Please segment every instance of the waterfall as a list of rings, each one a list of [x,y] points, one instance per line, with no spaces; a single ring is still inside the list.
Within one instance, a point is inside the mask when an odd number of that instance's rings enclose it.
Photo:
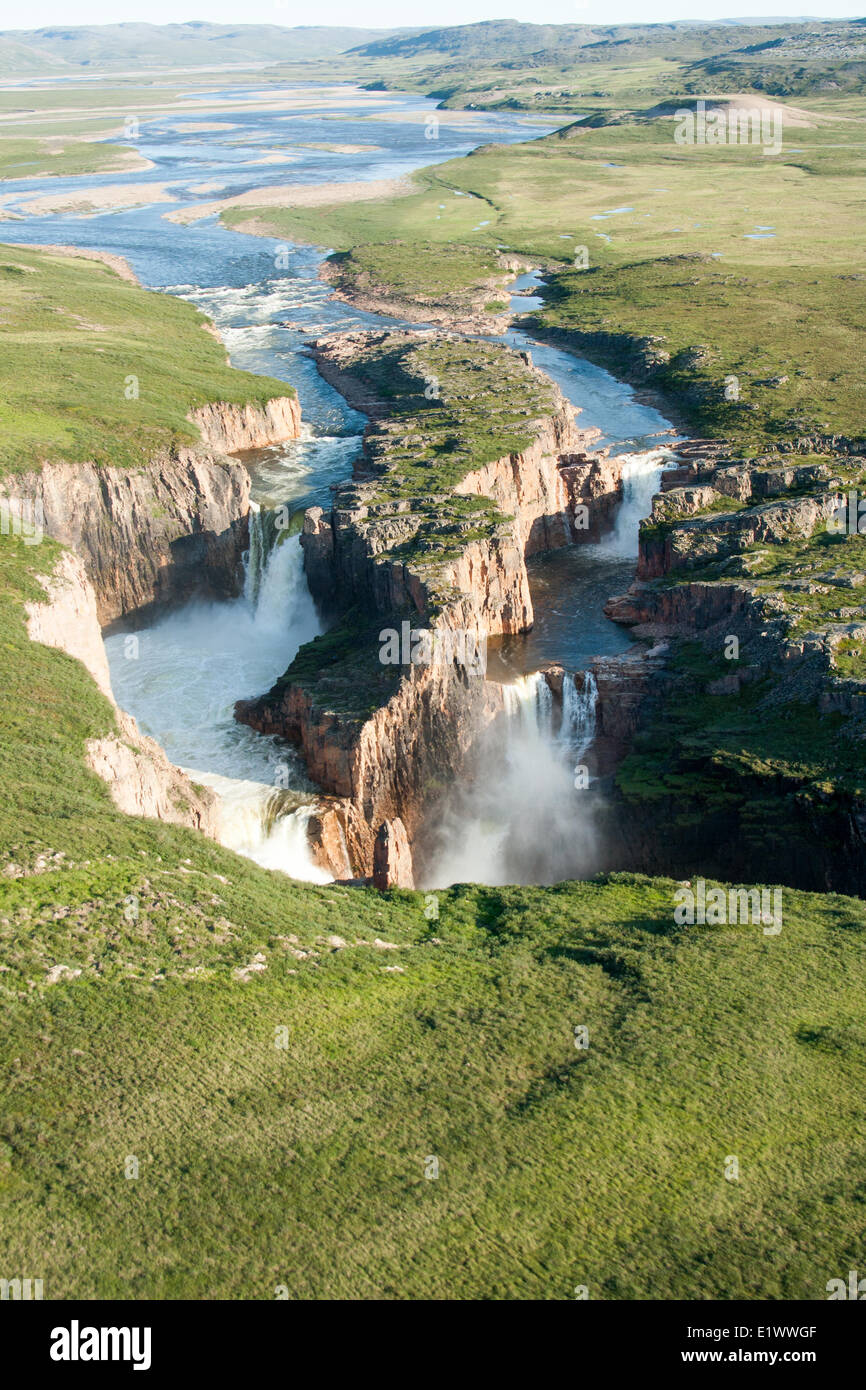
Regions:
[[[193,773],[194,778],[215,792],[219,799],[219,841],[225,846],[267,868],[281,871],[296,879],[320,884],[330,882],[332,875],[312,863],[307,836],[308,822],[315,808],[310,804],[297,805],[298,797],[293,798],[293,809],[286,810],[279,792],[272,787],[253,780],[242,780],[211,773]]]
[[[244,594],[252,606],[256,606],[267,561],[270,548],[265,535],[265,521],[260,507],[251,500],[248,518],[249,532],[249,548],[245,560],[245,571]]]
[[[503,706],[507,722],[507,727],[511,734],[520,737],[533,734],[543,737],[551,735],[553,723],[553,698],[551,690],[542,673],[536,672],[520,678],[513,683],[503,687]]]
[[[435,849],[420,875],[424,887],[443,887],[455,882],[510,883],[551,883],[591,872],[595,851],[595,831],[586,789],[577,790],[574,768],[594,737],[597,688],[591,672],[584,673],[580,689],[570,674],[563,681],[561,708],[542,672],[534,672],[502,687],[502,714],[481,737],[474,750],[475,776],[466,784],[455,787],[443,807],[434,837]]]
[[[582,685],[579,689],[575,675],[566,674],[563,680],[561,699],[561,712],[558,729],[554,737],[555,717],[555,702],[551,688],[543,673],[535,672],[503,687],[503,706],[507,724],[508,738],[513,745],[527,738],[554,743],[568,755],[581,756],[588,748],[594,738],[596,724],[597,684],[591,671],[582,673]]]
[[[312,862],[306,832],[315,796],[294,751],[280,740],[259,734],[235,721],[233,711],[236,698],[261,694],[284,672],[300,646],[322,630],[305,578],[299,537],[277,529],[274,513],[253,508],[250,514],[250,544],[245,563],[244,596],[227,602],[194,602],[164,618],[140,635],[141,659],[127,660],[122,633],[106,638],[114,691],[121,706],[134,714],[144,732],[157,739],[171,759],[198,782],[213,789],[219,800],[220,842],[266,867],[280,870],[296,878],[321,884],[331,877]]]
[[[598,695],[596,680],[592,672],[586,670],[583,674],[583,689],[578,688],[576,677],[567,674],[563,682],[562,699],[562,722],[560,730],[560,741],[566,745],[576,762],[585,754],[594,739],[596,730],[596,710]]]
[[[661,448],[642,453],[621,455],[624,460],[622,472],[623,499],[618,509],[613,530],[599,542],[599,551],[612,557],[629,558],[637,556],[639,523],[651,514],[653,497],[660,489],[661,474],[665,465],[673,456],[671,449]]]
[[[320,883],[331,881],[331,875],[312,863],[306,830],[314,807],[270,783],[212,775],[203,779],[220,797],[220,842],[267,868],[280,870],[295,878]],[[295,649],[321,631],[303,571],[303,555],[298,538],[277,527],[274,513],[251,505],[249,520],[250,543],[245,565],[244,601],[252,611],[252,629],[257,640],[279,640],[289,626],[297,638]],[[277,777],[290,776],[290,764],[275,757],[269,760]]]

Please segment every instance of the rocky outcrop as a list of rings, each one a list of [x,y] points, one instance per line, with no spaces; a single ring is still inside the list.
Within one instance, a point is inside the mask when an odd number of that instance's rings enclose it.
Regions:
[[[102,628],[148,625],[158,613],[196,597],[223,600],[239,594],[243,580],[242,557],[248,545],[249,476],[243,462],[227,457],[228,453],[299,437],[300,410],[296,397],[279,397],[255,407],[213,403],[190,413],[190,418],[201,430],[206,447],[162,452],[142,468],[101,467],[94,463],[46,463],[40,471],[5,479],[0,485],[0,493],[42,520],[43,531],[80,555],[95,591]]]
[[[200,431],[204,445],[209,449],[230,454],[298,438],[301,432],[301,414],[299,400],[293,395],[271,399],[260,405],[235,405],[223,402],[212,403],[192,410],[187,417]]]
[[[815,891],[866,893],[866,808],[860,793],[866,682],[849,673],[866,645],[865,576],[843,525],[823,530],[859,474],[847,457],[799,463],[791,459],[732,460],[718,443],[696,441],[680,450],[684,463],[663,478],[663,492],[641,534],[641,579],[606,605],[606,615],[631,627],[635,637],[655,640],[657,654],[669,643],[676,657],[650,676],[620,731],[634,755],[620,768],[606,800],[608,866],[681,877],[695,871],[732,881],[767,879]],[[596,663],[601,711],[604,663]]]
[[[455,488],[457,494],[493,498],[504,513],[515,517],[517,534],[525,556],[596,538],[609,526],[622,494],[622,462],[604,452],[590,456],[586,451],[601,434],[597,429],[576,431],[571,408],[564,404],[558,413],[542,424],[535,442],[521,454],[506,456],[470,473]]]
[[[669,648],[667,642],[659,641],[650,646],[636,645],[620,656],[595,658],[591,667],[598,693],[596,707],[596,730],[591,749],[594,773],[603,777],[613,771],[627,753],[640,726],[643,711],[647,700],[658,694],[663,687],[666,664]]]
[[[334,253],[319,267],[319,276],[333,287],[335,296],[364,311],[473,335],[504,334],[511,318],[508,287],[512,276],[535,269],[531,260],[514,255],[495,254],[492,258],[497,268],[495,272],[467,288],[450,291],[442,289],[436,295],[396,290],[393,286],[379,282],[348,253]],[[499,306],[491,310],[489,304]]]
[[[732,557],[758,543],[783,544],[790,538],[808,536],[836,512],[842,500],[839,492],[784,498],[736,511],[690,516],[686,512],[699,510],[712,488],[700,488],[693,490],[681,489],[679,495],[671,493],[662,498],[648,526],[641,528],[638,576],[642,579],[661,577],[673,571],[697,567]],[[675,527],[658,525],[670,520],[672,499],[682,507]]]
[[[30,639],[61,650],[82,663],[114,708],[118,733],[87,742],[86,756],[89,766],[108,784],[114,803],[125,813],[144,816],[201,830],[215,839],[217,835],[217,803],[211,792],[193,784],[183,772],[171,764],[157,742],[141,734],[134,718],[117,707],[112,694],[107,660],[99,626],[96,598],[80,558],[67,551],[61,555],[52,575],[42,581],[46,590],[46,601],[27,605],[28,632]]]
[[[399,817],[382,824],[376,836],[373,857],[373,885],[382,891],[395,887],[412,889],[414,883],[411,851],[405,827]]]
[[[118,709],[117,715],[120,737],[87,741],[87,763],[108,785],[115,805],[126,814],[143,816],[199,830],[213,838],[218,838],[219,816],[217,800],[208,789],[194,784],[181,770],[171,763],[158,743],[142,734],[132,716]]]
[[[280,734],[300,745],[312,779],[329,794],[329,807],[311,822],[311,840],[315,861],[338,877],[372,876],[376,835],[383,822],[401,820],[410,845],[422,823],[426,809],[462,771],[475,737],[501,707],[500,689],[446,656],[409,669],[399,680],[394,694],[363,718],[336,709],[327,683],[321,690],[298,681],[257,700],[238,702],[235,717],[262,732]]]

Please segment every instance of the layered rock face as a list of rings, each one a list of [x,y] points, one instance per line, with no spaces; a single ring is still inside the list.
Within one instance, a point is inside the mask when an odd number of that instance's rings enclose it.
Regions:
[[[597,537],[606,528],[621,497],[622,463],[604,453],[591,457],[585,452],[600,435],[600,430],[575,430],[572,408],[564,402],[556,415],[540,423],[538,439],[520,455],[501,458],[467,475],[455,490],[457,494],[493,498],[503,513],[515,516],[517,535],[525,557]]]
[[[223,453],[233,453],[299,438],[301,431],[301,412],[297,396],[275,397],[260,406],[250,404],[241,406],[218,402],[209,404],[191,411],[187,417],[199,428],[205,447]]]
[[[858,781],[866,706],[866,680],[858,661],[866,644],[866,572],[861,537],[842,504],[859,485],[864,459],[847,456],[802,462],[775,459],[731,460],[719,445],[699,442],[682,450],[686,462],[663,477],[663,492],[641,534],[640,577],[625,594],[609,600],[605,612],[661,651],[669,642],[681,660],[649,676],[631,733],[646,735],[635,759],[621,769],[608,842],[617,849],[609,866],[680,876],[695,869],[720,878],[788,883],[816,891],[866,892],[866,810]],[[847,723],[824,724],[824,714],[842,715]],[[693,707],[702,711],[696,722],[687,713]]]
[[[114,702],[101,630],[122,622],[125,627],[146,624],[162,611],[198,596],[224,600],[240,592],[243,576],[242,557],[248,543],[250,480],[244,464],[226,454],[299,437],[300,411],[296,397],[278,397],[260,406],[209,405],[189,415],[202,434],[205,447],[161,453],[142,469],[125,469],[84,464],[46,464],[41,471],[5,480],[3,490],[22,514],[66,547],[47,589],[48,601],[29,608],[29,635],[80,659],[114,707],[119,735],[89,741],[87,763],[109,784],[114,802],[124,812],[182,824],[218,837],[218,801],[209,790],[195,786]]]
[[[839,492],[822,492],[809,496],[782,498],[730,513],[706,516],[698,515],[679,522],[675,529],[659,535],[642,534],[638,573],[640,579],[658,578],[676,570],[692,568],[733,556],[759,543],[782,544],[791,536],[807,536],[836,512],[841,500]],[[662,506],[666,500],[677,508],[680,517],[712,505],[724,496],[713,488],[704,487],[697,489],[682,488],[670,493],[654,511],[652,522],[664,521],[666,514]]]
[[[190,417],[201,430],[206,447],[161,453],[142,469],[99,467],[94,464],[47,463],[40,472],[11,478],[3,485],[7,494],[40,510],[45,533],[79,553],[95,590],[100,622],[104,629],[122,621],[124,626],[145,625],[159,612],[198,596],[220,600],[238,595],[242,585],[242,556],[247,547],[250,482],[245,465],[225,454],[297,437],[300,432],[300,410],[296,398],[284,397],[267,402],[261,407],[214,403],[191,413]]]
[[[406,880],[412,843],[429,807],[464,769],[467,753],[478,732],[502,706],[500,688],[483,680],[487,637],[527,630],[533,619],[525,556],[590,534],[621,495],[620,465],[582,452],[595,434],[576,430],[571,409],[548,378],[534,369],[526,356],[427,335],[367,334],[326,340],[315,349],[321,372],[354,404],[372,417],[354,482],[338,490],[332,509],[310,508],[301,537],[309,586],[318,601],[341,614],[356,613],[357,636],[346,638],[352,654],[309,675],[296,664],[267,696],[237,705],[237,718],[265,732],[281,733],[302,746],[311,777],[341,803],[332,805],[315,828],[314,847],[337,877],[348,856],[354,875],[369,876],[385,862],[375,845],[400,843],[399,876]],[[489,458],[457,469],[446,494],[438,468],[425,485],[425,459],[442,438],[462,458],[463,439],[489,427],[484,384],[488,366],[510,376],[509,426],[521,446],[505,453],[485,442]],[[403,655],[390,688],[383,691],[378,646],[383,632],[424,631],[432,637],[428,654],[416,663]],[[382,396],[376,372],[386,357],[389,383],[402,380],[411,410]],[[574,527],[582,504],[590,525]],[[491,392],[490,411],[499,398]]]
[[[242,555],[248,543],[249,476],[241,463],[183,449],[175,455],[162,455],[140,470],[81,464],[46,464],[40,473],[16,477],[7,489],[41,507],[45,532],[80,555],[95,591],[100,624],[105,629],[122,619],[126,625],[145,625],[160,611],[198,595],[223,599],[239,593],[242,580]]]
[[[191,827],[217,839],[218,811],[216,800],[207,789],[195,786],[181,770],[169,762],[160,745],[140,732],[134,718],[116,706],[111,688],[108,664],[99,624],[95,594],[80,558],[69,552],[62,553],[51,577],[44,581],[46,601],[28,605],[28,633],[31,640],[60,649],[81,662],[114,707],[119,734],[88,741],[86,755],[89,766],[109,785],[112,798],[120,811]]]

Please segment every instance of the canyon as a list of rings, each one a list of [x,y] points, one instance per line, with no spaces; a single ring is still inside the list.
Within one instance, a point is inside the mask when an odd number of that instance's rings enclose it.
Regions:
[[[141,733],[135,719],[117,705],[112,692],[109,668],[100,628],[96,595],[81,559],[71,549],[62,551],[51,574],[43,582],[46,592],[44,601],[27,604],[27,629],[30,640],[59,649],[82,664],[112,707],[117,733],[86,742],[85,761],[108,785],[116,807],[126,814],[143,816],[196,829],[213,838],[219,838],[219,811],[216,799],[206,788],[197,786],[181,770],[173,765],[157,742]]]
[[[258,405],[236,406],[221,402],[191,412],[190,418],[203,435],[201,448],[165,451],[140,470],[55,463],[5,481],[8,496],[63,547],[51,574],[44,579],[45,600],[27,606],[30,639],[58,648],[82,663],[111,704],[117,733],[87,742],[86,763],[109,785],[114,803],[124,812],[191,827],[215,839],[221,835],[219,798],[172,764],[157,741],[141,733],[136,720],[115,701],[102,634],[144,627],[154,616],[198,598],[223,600],[240,592],[249,537],[250,479],[244,464],[227,456],[229,448],[242,450],[299,436],[300,410],[296,397],[283,397]]]
[[[269,693],[236,705],[237,718],[264,733],[284,736],[301,747],[310,776],[329,797],[309,823],[314,856],[337,877],[386,879],[389,856],[376,848],[386,845],[399,866],[399,886],[411,886],[411,860],[445,786],[465,776],[473,744],[504,707],[504,687],[454,655],[458,636],[475,652],[496,636],[526,631],[534,621],[526,562],[532,555],[604,534],[622,498],[623,459],[590,451],[601,431],[578,429],[574,409],[525,353],[472,345],[452,334],[372,332],[327,338],[312,349],[321,374],[369,417],[354,478],[336,490],[331,509],[308,508],[301,536],[307,580],[314,598],[346,628],[339,648],[332,633],[313,642]],[[432,634],[428,656],[397,673],[381,664],[379,646],[388,625],[410,621]],[[504,391],[525,439],[521,448],[499,454],[486,439],[467,457],[468,441]],[[444,437],[454,475],[452,490],[420,493],[413,471],[435,442]],[[623,686],[633,686],[632,667],[607,663],[603,707],[614,690],[622,707]],[[624,738],[622,713],[606,716],[608,757]],[[561,705],[563,672],[552,671],[548,681]]]
[[[578,427],[575,409],[526,351],[470,342],[453,332],[400,329],[331,334],[310,347],[320,375],[368,418],[351,479],[334,487],[332,503],[307,507],[299,539],[306,583],[329,628],[302,648],[270,690],[238,700],[234,713],[242,725],[297,746],[315,790],[297,826],[316,871],[336,880],[409,888],[428,881],[431,843],[450,788],[477,778],[485,734],[507,713],[509,687],[460,655],[532,628],[534,616],[527,562],[556,549],[601,542],[616,523],[629,457],[599,446],[599,429]],[[659,790],[671,834],[659,834],[658,801],[645,806],[628,781],[635,750],[698,691],[715,698],[748,694],[769,683],[768,710],[792,700],[860,724],[866,710],[866,685],[835,658],[866,636],[860,605],[839,608],[836,622],[806,630],[791,620],[796,598],[859,584],[858,574],[792,579],[780,594],[759,579],[763,556],[825,532],[860,464],[851,440],[836,454],[738,459],[721,442],[681,441],[640,530],[636,576],[627,594],[611,595],[604,612],[637,640],[626,652],[594,658],[582,674],[548,661],[539,673],[552,698],[552,732],[565,722],[566,684],[582,699],[592,681],[592,739],[583,752],[593,780],[592,811],[600,830],[597,866],[683,874],[699,849],[672,797]],[[300,409],[294,396],[254,407],[216,403],[189,414],[202,436],[198,448],[167,450],[139,470],[54,463],[14,479],[14,495],[41,509],[46,533],[70,547],[49,588],[49,601],[29,613],[32,635],[80,657],[112,701],[100,635],[139,629],[194,599],[225,603],[243,592],[254,510],[248,466],[237,455],[301,436]],[[114,704],[119,736],[90,741],[86,755],[122,809],[220,835],[220,795],[183,772]],[[783,859],[787,880],[802,883],[805,844],[820,885],[860,886],[866,808],[860,795],[834,783],[817,808],[801,777],[774,771],[795,846]],[[766,795],[763,773],[750,769],[739,774],[737,809],[699,811],[704,862],[721,875],[757,876],[757,856],[740,833],[744,802]],[[714,655],[735,636],[742,656],[696,684],[671,659],[691,643]],[[395,665],[381,661],[382,637],[405,627],[430,636],[423,659]],[[437,484],[425,476],[435,458]],[[267,544],[298,544],[272,535]],[[711,851],[702,832],[713,826]]]

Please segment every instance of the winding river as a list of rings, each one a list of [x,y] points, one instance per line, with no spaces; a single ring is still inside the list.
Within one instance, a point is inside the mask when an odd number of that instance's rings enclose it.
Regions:
[[[188,298],[215,320],[234,366],[288,380],[299,392],[305,431],[299,440],[248,455],[256,507],[327,505],[331,485],[350,476],[365,420],[320,378],[304,344],[314,336],[397,323],[339,302],[317,275],[324,251],[230,232],[212,216],[186,225],[165,219],[167,211],[278,182],[322,183],[387,178],[467,152],[487,138],[515,142],[552,127],[497,113],[445,113],[429,140],[434,104],[421,98],[306,85],[270,94],[275,110],[231,110],[219,128],[200,93],[190,100],[190,114],[143,121],[135,146],[154,164],[145,172],[86,179],[87,185],[153,182],[155,197],[174,200],[96,216],[24,216],[9,225],[9,240],[98,248],[125,256],[144,285]],[[624,651],[630,639],[601,613],[603,600],[626,587],[634,575],[638,519],[647,514],[673,431],[669,421],[604,370],[511,328],[501,341],[528,351],[581,412],[580,425],[598,427],[611,451],[626,454],[624,497],[613,532],[600,544],[566,548],[529,562],[536,622],[532,632],[498,645],[496,678],[509,682],[504,723],[488,753],[491,774],[457,790],[443,808],[437,835],[425,854],[424,887],[460,880],[546,882],[592,869],[592,829],[567,802],[574,794],[574,769],[592,733],[593,699],[591,680],[580,698],[568,699],[562,723],[552,720],[547,684],[534,673],[553,662],[583,672],[594,657]],[[115,695],[177,763],[220,794],[224,841],[260,863],[310,881],[328,881],[310,860],[304,827],[315,795],[297,755],[284,741],[261,736],[232,719],[234,701],[266,690],[320,626],[303,574],[300,545],[292,539],[268,553],[254,514],[245,594],[227,603],[194,603],[139,632],[138,657],[131,660],[121,633],[105,639]],[[13,212],[34,197],[76,188],[76,180],[15,180]],[[515,284],[514,313],[534,307],[537,277],[525,275]],[[252,94],[211,93],[211,104]]]

